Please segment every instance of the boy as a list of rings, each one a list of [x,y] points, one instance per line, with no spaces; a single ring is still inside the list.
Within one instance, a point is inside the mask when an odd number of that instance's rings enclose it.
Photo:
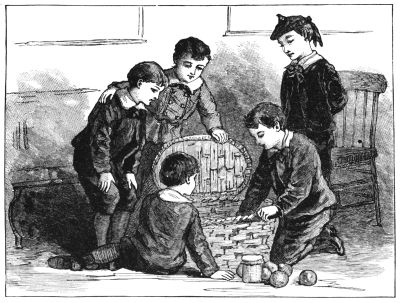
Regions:
[[[157,188],[151,177],[151,171],[153,162],[158,153],[162,149],[162,144],[181,137],[183,121],[189,119],[197,109],[203,124],[212,137],[220,143],[224,143],[228,137],[227,133],[223,130],[219,114],[213,97],[205,81],[201,76],[203,71],[211,60],[211,52],[209,46],[199,39],[193,37],[189,37],[179,41],[175,46],[175,50],[173,55],[174,67],[164,71],[169,80],[169,85],[159,97],[159,102],[153,106],[149,110],[152,114],[153,119],[148,121],[147,130],[147,140],[145,148],[146,159],[141,164],[139,175],[141,180],[139,186],[141,190],[141,196],[145,197],[149,193],[154,192]],[[116,88],[127,86],[126,82],[115,83],[114,81],[102,95],[99,102],[104,102],[109,96],[113,94]]]
[[[125,230],[129,215],[137,201],[136,186],[136,175],[141,156],[141,151],[145,142],[145,130],[146,108],[152,101],[156,100],[166,84],[167,80],[160,66],[154,62],[143,62],[134,66],[128,73],[128,87],[118,90],[114,96],[104,104],[97,103],[89,115],[87,126],[71,141],[74,148],[74,167],[78,174],[81,183],[95,211],[94,224],[98,247],[109,243],[118,243]],[[106,241],[108,236],[111,241]]]
[[[160,180],[168,187],[148,196],[144,200],[140,210],[138,228],[134,234],[126,233],[119,244],[114,244],[103,246],[93,251],[79,262],[70,257],[61,256],[50,258],[48,262],[50,267],[62,269],[69,268],[77,270],[84,266],[107,263],[118,260],[121,266],[129,269],[156,274],[173,274],[179,271],[186,262],[185,246],[187,247],[194,261],[204,276],[216,279],[231,280],[235,275],[230,271],[220,271],[214,259],[202,230],[198,210],[192,205],[192,201],[187,198],[194,190],[196,183],[195,179],[199,169],[197,160],[192,156],[179,152],[167,156],[161,165]]]
[[[245,125],[258,144],[264,147],[258,166],[251,179],[245,198],[240,206],[236,220],[243,220],[253,217],[256,212],[264,220],[278,216],[280,217],[279,223],[270,253],[270,260],[276,264],[283,263],[292,265],[298,262],[309,254],[320,240],[326,240],[338,255],[344,255],[344,248],[342,240],[326,228],[331,219],[331,209],[336,203],[336,199],[322,175],[320,160],[314,144],[305,136],[285,129],[285,118],[279,106],[272,103],[260,103],[245,116]],[[268,195],[271,188],[275,191],[278,198],[276,204],[258,209],[261,203]]]
[[[316,25],[312,22],[311,17],[295,16],[286,17],[278,14],[278,22],[271,36],[271,40],[277,40],[283,51],[292,61],[283,74],[281,89],[281,101],[282,109],[287,119],[287,129],[301,133],[315,142],[321,161],[322,172],[329,185],[332,167],[331,158],[331,150],[335,144],[333,134],[335,127],[333,116],[342,110],[347,102],[347,96],[334,66],[311,48],[311,41],[316,47],[318,43],[323,45],[320,33]]]

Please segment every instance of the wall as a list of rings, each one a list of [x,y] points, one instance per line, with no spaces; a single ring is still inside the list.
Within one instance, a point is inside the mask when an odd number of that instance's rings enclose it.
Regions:
[[[271,41],[268,36],[242,36],[222,37],[226,29],[226,7],[146,7],[144,36],[148,43],[129,45],[79,46],[15,46],[12,34],[19,29],[9,26],[7,34],[7,93],[38,91],[39,104],[30,111],[30,118],[41,122],[35,129],[42,131],[49,144],[42,146],[37,140],[36,165],[42,160],[40,149],[47,150],[46,158],[59,154],[60,149],[63,156],[54,156],[61,162],[70,162],[70,147],[68,143],[74,134],[85,124],[84,120],[101,91],[95,91],[77,97],[48,97],[39,91],[87,88],[102,91],[111,80],[123,80],[131,66],[140,61],[153,59],[166,68],[172,66],[172,55],[175,43],[180,39],[189,36],[196,36],[210,45],[213,58],[204,75],[217,101],[225,127],[233,138],[245,144],[256,163],[260,151],[253,143],[240,122],[244,114],[255,104],[264,100],[278,102],[280,81],[284,68],[289,62],[275,41]],[[344,6],[294,7],[271,7],[271,15],[265,18],[275,18],[276,13],[289,14],[295,12],[312,15],[314,21],[320,28],[331,29],[337,25],[341,29],[356,28],[355,24],[372,29],[373,33],[323,35],[324,47],[318,50],[339,70],[359,70],[382,73],[386,76],[389,86],[380,103],[377,136],[378,166],[384,215],[390,227],[393,208],[393,167],[393,144],[392,69],[391,6]],[[10,144],[10,130],[14,127],[10,122],[16,110],[10,106],[13,95],[8,95],[7,104],[9,114],[7,124],[7,169],[13,168],[16,155]],[[198,116],[187,124],[187,135],[198,129]],[[7,180],[7,202],[11,197],[10,184]],[[43,103],[47,111],[43,110]]]

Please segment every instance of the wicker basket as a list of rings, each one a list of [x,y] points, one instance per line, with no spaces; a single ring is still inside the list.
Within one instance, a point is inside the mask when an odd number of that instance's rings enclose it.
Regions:
[[[207,219],[203,220],[203,230],[217,263],[221,268],[226,269],[235,270],[241,261],[243,255],[254,254],[259,254],[263,256],[264,260],[269,260],[269,255],[274,235],[276,228],[277,220],[272,220],[264,221],[260,220],[237,223],[233,222],[234,217],[229,217],[224,219]]]
[[[237,223],[233,220],[241,202],[237,195],[248,186],[251,175],[251,159],[245,147],[231,139],[222,145],[217,143],[209,136],[201,135],[180,138],[165,144],[153,163],[153,177],[158,187],[163,188],[159,180],[158,175],[162,162],[166,156],[178,151],[184,152],[193,156],[199,161],[200,171],[197,185],[191,197],[199,211],[202,222],[203,230],[217,263],[221,268],[235,270],[241,261],[242,256],[248,254],[262,254],[265,260],[268,260],[276,224],[276,220],[263,221],[257,220],[249,222]],[[189,266],[195,267],[194,263],[189,259]]]
[[[251,176],[251,168],[252,166],[251,159],[245,147],[232,139],[223,144],[216,143],[209,135],[197,135],[180,138],[169,142],[165,144],[157,156],[153,164],[153,177],[158,187],[163,189],[164,185],[160,181],[158,176],[162,161],[169,155],[175,152],[184,152],[193,156],[199,161],[200,169],[197,185],[191,197],[195,200],[210,198],[232,199],[247,186]]]

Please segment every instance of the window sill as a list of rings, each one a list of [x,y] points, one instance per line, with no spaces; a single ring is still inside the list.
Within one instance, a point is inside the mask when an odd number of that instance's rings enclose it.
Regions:
[[[111,45],[118,45],[135,44],[139,44],[146,43],[147,40],[140,38],[135,39],[103,39],[81,40],[73,40],[51,41],[32,41],[15,43],[16,45],[23,46],[88,46]]]
[[[224,37],[233,36],[269,36],[272,34],[272,30],[244,30],[242,31],[226,31],[224,35],[223,34]],[[373,31],[367,30],[346,31],[342,30],[321,30],[321,34],[326,35],[347,34],[361,34],[370,33]]]

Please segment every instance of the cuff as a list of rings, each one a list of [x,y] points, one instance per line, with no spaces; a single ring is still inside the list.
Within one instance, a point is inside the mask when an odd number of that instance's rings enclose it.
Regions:
[[[203,271],[202,274],[206,277],[210,277],[216,272],[220,269],[219,268],[217,265],[217,267],[211,268]]]

